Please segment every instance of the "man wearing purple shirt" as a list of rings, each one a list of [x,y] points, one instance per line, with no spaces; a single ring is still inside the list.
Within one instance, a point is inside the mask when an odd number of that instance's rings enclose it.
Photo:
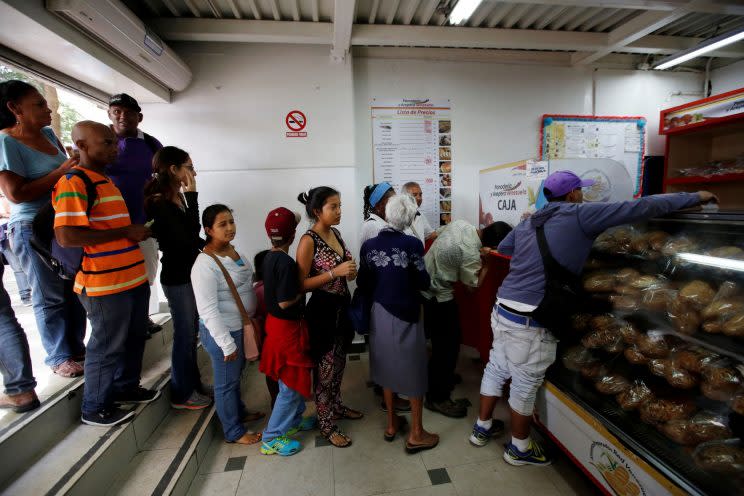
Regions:
[[[145,224],[147,220],[144,208],[144,188],[146,183],[152,176],[152,161],[154,154],[163,146],[158,140],[137,128],[144,118],[137,101],[128,94],[122,93],[110,97],[108,114],[118,141],[118,159],[107,167],[106,173],[121,192],[128,209],[133,224]],[[158,247],[153,237],[139,244],[144,256],[147,275],[150,286],[154,283],[158,266]],[[149,314],[159,311],[158,291],[151,291]],[[158,332],[162,327],[149,320],[149,333]]]
[[[536,236],[536,229],[542,226],[552,256],[560,265],[574,274],[579,275],[597,236],[610,227],[636,222],[718,199],[709,192],[679,193],[650,196],[633,201],[610,203],[583,203],[582,188],[593,185],[592,180],[582,180],[570,171],[559,171],[549,175],[544,184],[544,192],[549,204],[520,223],[498,246],[499,253],[511,256],[510,270],[499,289],[491,320],[494,338],[489,361],[485,369],[481,384],[479,417],[473,427],[470,443],[483,447],[495,433],[503,431],[504,422],[492,418],[495,404],[502,395],[504,383],[511,378],[510,399],[512,439],[505,447],[504,460],[511,465],[547,465],[551,462],[538,444],[530,438],[531,421],[537,391],[542,384],[546,370],[555,361],[557,341],[547,329],[530,317],[544,297],[545,275],[543,262]]]

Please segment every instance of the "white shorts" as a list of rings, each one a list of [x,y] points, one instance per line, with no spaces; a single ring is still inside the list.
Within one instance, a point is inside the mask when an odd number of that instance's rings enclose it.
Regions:
[[[494,337],[488,364],[485,367],[481,385],[480,395],[502,397],[503,387],[507,380],[511,379],[509,405],[518,414],[526,416],[532,415],[538,389],[542,385],[547,368],[555,361],[557,341],[547,329],[515,323],[496,313],[495,308],[491,316],[491,324]]]

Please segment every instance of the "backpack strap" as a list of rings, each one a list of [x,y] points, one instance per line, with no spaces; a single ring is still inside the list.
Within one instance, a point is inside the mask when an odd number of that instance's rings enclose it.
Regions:
[[[159,150],[161,146],[158,143],[156,139],[152,136],[148,134],[143,132],[143,137],[145,142],[150,149],[152,151],[153,155]]]
[[[86,195],[88,199],[86,211],[86,216],[89,217],[94,203],[97,198],[97,185],[104,184],[108,181],[99,181],[93,182],[85,172],[77,168],[72,168],[66,174],[78,177],[85,183],[86,191]]]

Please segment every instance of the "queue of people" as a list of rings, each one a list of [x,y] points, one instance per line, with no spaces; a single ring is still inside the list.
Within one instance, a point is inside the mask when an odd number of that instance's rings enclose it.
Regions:
[[[504,460],[512,465],[545,465],[551,461],[530,433],[535,396],[555,355],[556,339],[539,310],[548,287],[547,259],[539,240],[548,243],[551,260],[578,276],[594,239],[606,228],[716,199],[707,192],[660,195],[630,202],[582,204],[581,188],[591,184],[564,170],[547,177],[544,193],[551,203],[513,228],[499,221],[480,230],[460,219],[434,231],[419,210],[423,195],[418,183],[405,183],[401,195],[385,182],[364,189],[364,220],[359,256],[354,258],[338,228],[342,214],[340,193],[328,186],[314,187],[298,196],[311,225],[300,237],[294,259],[289,253],[301,216],[284,206],[269,211],[264,224],[270,248],[251,259],[233,245],[239,223],[228,206],[214,203],[199,213],[195,167],[187,151],[163,144],[137,128],[143,117],[138,102],[126,94],[112,96],[109,112],[111,126],[85,120],[75,125],[71,136],[78,153],[71,158],[49,127],[52,115],[42,95],[32,86],[16,80],[0,84],[0,189],[11,205],[7,226],[9,248],[30,286],[30,298],[50,368],[61,377],[85,376],[81,422],[98,426],[112,426],[131,420],[135,413],[122,405],[152,402],[162,394],[139,384],[145,342],[151,332],[151,290],[161,252],[161,280],[174,325],[171,376],[171,406],[177,409],[203,409],[214,403],[227,443],[259,444],[263,455],[291,456],[303,448],[293,435],[317,428],[333,447],[346,448],[353,443],[338,421],[364,419],[364,413],[344,403],[341,392],[347,354],[355,329],[350,314],[352,280],[369,306],[370,379],[379,387],[387,420],[382,438],[390,443],[405,432],[405,450],[411,454],[438,446],[439,436],[424,429],[423,408],[455,419],[467,416],[468,401],[451,397],[459,378],[455,371],[460,344],[459,318],[454,283],[477,289],[488,274],[485,261],[493,250],[512,257],[510,272],[500,289],[492,315],[493,347],[481,381],[479,411],[469,439],[477,447],[505,432],[505,422],[492,416],[507,381],[511,381],[510,408],[511,441],[505,445]],[[0,406],[23,413],[39,406],[27,340],[12,310],[7,292],[0,287],[0,364],[5,387]],[[32,248],[34,218],[49,200],[54,210],[54,235],[61,248],[82,248],[82,261],[73,281],[60,278]],[[265,374],[272,411],[262,432],[245,427],[267,415],[248,408],[241,395],[241,379],[247,360],[259,359],[259,370]],[[203,384],[196,359],[199,340],[209,356],[215,384]],[[316,415],[303,415],[309,399],[316,403]],[[87,346],[83,344],[87,316],[92,326]],[[411,412],[411,426],[403,414]]]

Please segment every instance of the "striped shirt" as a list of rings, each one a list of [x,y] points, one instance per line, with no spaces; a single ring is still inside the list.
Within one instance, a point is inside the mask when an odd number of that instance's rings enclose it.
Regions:
[[[125,227],[131,225],[130,217],[121,193],[107,177],[87,169],[79,167],[93,182],[106,181],[96,187],[97,196],[88,217],[86,213],[88,202],[85,184],[81,178],[68,174],[62,177],[56,184],[52,193],[52,204],[55,210],[54,228],[66,226],[85,227],[95,230],[107,230]],[[77,273],[74,287],[75,293],[81,293],[84,289],[88,296],[103,296],[123,292],[147,282],[143,255],[137,243],[125,238],[121,238],[110,242],[84,246],[84,252],[81,270]]]

